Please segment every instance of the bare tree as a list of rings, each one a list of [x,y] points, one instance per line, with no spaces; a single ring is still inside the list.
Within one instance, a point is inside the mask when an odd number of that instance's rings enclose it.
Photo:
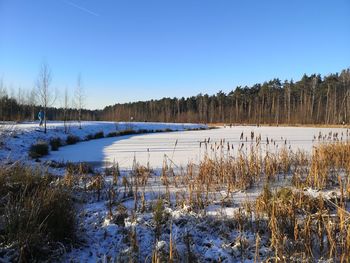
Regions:
[[[2,76],[0,79],[0,149],[5,145],[6,139],[9,135],[14,135],[15,129],[15,122],[11,122],[10,119],[6,120],[6,116],[3,111],[6,111],[6,106],[4,107],[3,103],[8,97],[7,89],[5,85]]]
[[[1,100],[5,97],[7,96],[7,92],[2,78],[0,80],[0,100]],[[3,103],[1,103],[0,106],[0,121],[3,121],[4,120],[3,111],[4,110],[3,107]]]
[[[31,109],[31,117],[32,121],[35,121],[35,108],[37,104],[36,91],[34,87],[33,89],[32,89],[28,92],[27,99],[28,100],[27,103],[30,107]]]
[[[84,90],[82,85],[81,74],[78,74],[77,83],[77,85],[75,91],[75,97],[74,102],[75,100],[75,105],[78,111],[78,118],[79,126],[80,130],[82,128],[81,124],[82,114],[82,110],[85,105],[85,95]]]
[[[46,62],[43,62],[41,66],[37,81],[37,88],[38,98],[39,102],[43,108],[44,116],[44,131],[46,134],[47,130],[47,108],[53,105],[56,99],[56,94],[55,96],[50,88],[50,86],[52,78],[51,74],[51,70],[49,66]]]
[[[63,112],[64,124],[64,129],[65,133],[67,133],[69,129],[67,122],[68,118],[69,101],[69,97],[68,90],[67,88],[65,89],[64,98]]]

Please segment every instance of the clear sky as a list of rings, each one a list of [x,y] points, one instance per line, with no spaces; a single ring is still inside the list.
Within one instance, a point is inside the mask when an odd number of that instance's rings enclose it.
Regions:
[[[281,79],[298,79],[304,74],[316,73],[327,74],[339,71],[350,66],[350,0],[342,0],[167,0],[0,0],[0,75],[7,86],[26,88],[33,88],[41,63],[46,60],[52,70],[52,87],[63,91],[66,86],[72,91],[76,83],[77,75],[81,73],[87,99],[86,104],[87,108],[100,108],[114,103],[170,97],[190,96],[205,93],[213,94],[221,90],[228,93],[238,85],[250,85],[277,77]]]

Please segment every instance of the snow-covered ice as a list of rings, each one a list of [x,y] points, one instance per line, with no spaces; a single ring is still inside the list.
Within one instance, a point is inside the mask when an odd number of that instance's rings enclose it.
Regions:
[[[214,145],[224,139],[226,144],[228,142],[235,147],[233,153],[237,152],[238,148],[243,144],[249,151],[249,146],[252,142],[251,137],[251,132],[254,132],[255,137],[261,135],[262,142],[260,146],[262,150],[268,150],[272,152],[285,145],[293,150],[301,149],[307,152],[311,151],[313,146],[318,142],[318,137],[320,133],[328,138],[330,133],[332,133],[331,139],[333,139],[333,134],[338,133],[338,139],[346,140],[347,133],[347,129],[343,128],[320,128],[298,127],[266,127],[244,126],[235,126],[231,128],[230,127],[216,129],[195,131],[182,131],[176,132],[133,135],[111,138],[106,138],[94,141],[84,142],[74,145],[61,148],[58,152],[53,152],[47,158],[53,160],[60,161],[83,162],[93,162],[110,163],[117,162],[122,169],[130,169],[133,163],[134,157],[139,164],[145,165],[149,162],[150,166],[154,168],[160,168],[165,157],[171,159],[176,166],[185,166],[190,162],[197,163],[202,159],[206,152],[202,143],[201,148],[199,144],[210,138],[210,142]],[[240,138],[243,132],[243,139]],[[268,139],[269,145],[266,144]]]

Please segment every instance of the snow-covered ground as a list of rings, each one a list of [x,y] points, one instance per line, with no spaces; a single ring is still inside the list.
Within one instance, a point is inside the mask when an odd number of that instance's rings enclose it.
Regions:
[[[5,160],[28,161],[28,148],[34,143],[40,140],[48,141],[52,138],[60,138],[64,141],[69,134],[77,136],[83,141],[88,135],[93,135],[98,132],[103,131],[105,135],[112,132],[116,132],[126,130],[146,130],[151,131],[171,129],[172,130],[180,130],[206,128],[206,125],[196,124],[185,124],[165,123],[129,122],[99,122],[95,121],[83,122],[81,123],[82,129],[79,128],[79,123],[75,122],[69,122],[67,125],[67,133],[65,133],[64,123],[57,121],[47,122],[47,134],[44,133],[44,128],[39,126],[38,122],[32,122],[16,124],[10,124],[0,123],[0,138],[3,142],[0,146],[0,162]],[[91,148],[86,152],[79,152],[79,156],[94,152],[97,149]],[[80,145],[79,143],[75,149],[79,149]],[[104,144],[101,140],[98,144]]]
[[[76,197],[79,203],[78,218],[79,236],[82,240],[82,245],[70,248],[60,261],[79,262],[125,262],[134,259],[138,262],[151,262],[152,251],[169,253],[170,233],[178,254],[179,261],[188,261],[189,253],[200,262],[254,262],[255,244],[256,233],[248,231],[240,232],[232,228],[233,219],[241,210],[240,206],[246,202],[255,200],[260,193],[262,185],[256,185],[250,189],[233,191],[228,198],[225,191],[219,189],[212,195],[216,196],[206,208],[198,212],[191,210],[185,203],[182,207],[171,204],[175,196],[186,195],[188,190],[185,185],[170,186],[171,202],[166,201],[166,189],[159,174],[165,157],[169,163],[170,158],[173,166],[185,166],[191,161],[197,164],[206,153],[210,155],[219,144],[230,145],[229,154],[234,156],[240,148],[248,152],[250,145],[256,144],[256,138],[261,137],[260,150],[276,151],[281,147],[289,147],[294,151],[298,149],[310,152],[319,141],[349,140],[349,131],[345,128],[270,127],[241,126],[225,127],[209,130],[187,131],[187,129],[207,128],[203,125],[190,124],[141,123],[83,122],[81,130],[76,122],[70,124],[69,133],[84,139],[88,135],[103,131],[105,135],[111,132],[126,130],[163,130],[170,129],[178,132],[168,132],[130,135],[92,140],[62,147],[56,152],[52,151],[43,160],[49,160],[79,162],[118,162],[122,172],[117,185],[113,186],[116,194],[112,219],[108,214],[108,192],[112,184],[112,178],[108,176],[104,178],[106,186],[102,189],[101,200],[97,200],[95,191],[87,192],[83,191]],[[26,123],[12,126],[1,133],[7,135],[0,149],[0,161],[11,160],[19,160],[29,163],[35,163],[28,156],[28,149],[35,141],[59,137],[65,139],[67,135],[61,122],[48,123],[48,133],[45,135],[37,123]],[[123,178],[130,177],[130,170],[134,159],[142,165],[148,163],[153,168],[147,183],[138,189],[138,195],[143,194],[146,202],[144,210],[141,213],[141,196],[138,196],[138,208],[134,209],[134,196],[125,196]],[[162,225],[161,234],[156,239],[154,217],[155,203],[159,199],[163,200],[165,221]],[[268,236],[261,236],[259,253],[262,259],[272,254]],[[117,220],[121,207],[126,210],[125,220]],[[288,179],[275,182],[278,186],[288,184]],[[308,194],[317,196],[318,192],[309,189]],[[136,247],[132,248],[132,237],[136,238]],[[242,249],[242,239],[247,246]]]
[[[261,135],[261,142],[260,146],[262,150],[268,150],[273,152],[286,144],[289,147],[294,151],[298,149],[310,152],[313,146],[320,141],[318,138],[321,132],[322,139],[325,135],[327,141],[333,140],[333,135],[338,133],[337,139],[347,140],[347,129],[337,128],[284,127],[266,127],[244,126],[235,126],[230,129],[228,126],[217,129],[194,131],[182,131],[176,132],[134,135],[111,138],[107,138],[85,142],[61,148],[59,151],[51,153],[46,159],[58,161],[85,162],[110,163],[117,162],[122,169],[130,169],[133,164],[134,157],[139,164],[146,165],[148,162],[152,168],[161,168],[163,163],[164,158],[173,160],[174,165],[181,166],[185,166],[190,162],[197,163],[202,159],[206,152],[210,154],[210,149],[205,149],[203,142],[209,140],[210,144],[214,146],[225,140],[225,144],[233,145],[233,149],[231,148],[230,154],[235,155],[242,144],[249,150],[249,146],[254,143],[257,136]],[[251,132],[254,132],[254,140],[251,139]],[[243,139],[240,138],[243,132]]]

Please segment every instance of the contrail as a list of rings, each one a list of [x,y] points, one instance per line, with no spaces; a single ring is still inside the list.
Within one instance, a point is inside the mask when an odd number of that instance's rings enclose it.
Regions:
[[[86,12],[97,17],[100,15],[88,9],[78,5],[70,1],[63,0],[65,3],[70,5],[76,8],[81,10],[82,11]]]

